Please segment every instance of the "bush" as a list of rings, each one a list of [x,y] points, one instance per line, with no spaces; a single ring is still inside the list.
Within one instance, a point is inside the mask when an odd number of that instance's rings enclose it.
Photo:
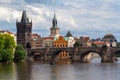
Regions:
[[[26,53],[23,47],[21,46],[23,45],[18,44],[16,47],[14,57],[14,61],[18,61],[25,60],[26,56]]]

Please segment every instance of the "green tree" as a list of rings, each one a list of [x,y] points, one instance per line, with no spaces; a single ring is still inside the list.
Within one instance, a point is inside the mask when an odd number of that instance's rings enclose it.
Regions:
[[[4,37],[4,49],[14,49],[15,48],[15,44],[14,39],[13,37],[7,34],[5,34]]]
[[[16,61],[20,61],[25,59],[26,57],[26,53],[23,47],[21,46],[23,45],[18,44],[16,47],[14,57],[15,62]]]
[[[97,45],[96,44],[92,44],[92,47],[97,47]]]
[[[1,33],[0,35],[0,49],[3,49],[4,47],[5,39],[4,41],[4,37]]]
[[[80,44],[77,40],[74,45],[74,47],[79,47],[80,45]]]
[[[15,44],[14,39],[11,35],[7,34],[0,34],[0,61],[8,62],[13,60],[14,52]]]

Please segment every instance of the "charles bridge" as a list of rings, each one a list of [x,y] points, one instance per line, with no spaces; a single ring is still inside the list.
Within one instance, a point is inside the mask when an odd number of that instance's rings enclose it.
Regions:
[[[66,51],[70,55],[73,62],[75,61],[79,61],[84,63],[88,61],[87,60],[85,57],[86,56],[90,53],[93,52],[93,53],[97,53],[101,58],[101,62],[115,62],[117,60],[115,56],[117,54],[120,52],[120,47],[100,47],[102,48],[98,47],[75,47],[77,48],[73,47],[69,47],[71,48],[42,48],[30,49],[27,54],[28,56],[28,60],[34,59],[36,58],[40,58],[42,60],[50,62],[55,62],[56,58],[57,55],[63,51]]]

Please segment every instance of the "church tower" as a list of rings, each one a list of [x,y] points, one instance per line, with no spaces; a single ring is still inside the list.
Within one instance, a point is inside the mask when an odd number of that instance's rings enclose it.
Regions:
[[[19,23],[18,21],[16,22],[17,34],[17,44],[21,44],[25,49],[26,47],[26,46],[28,43],[31,44],[31,40],[32,28],[32,22],[33,21],[29,22],[29,19],[26,14],[26,13],[25,9],[22,13],[21,21]]]
[[[50,29],[50,37],[60,36],[59,31],[60,30],[57,25],[57,21],[55,13],[54,16],[52,23],[52,27]]]

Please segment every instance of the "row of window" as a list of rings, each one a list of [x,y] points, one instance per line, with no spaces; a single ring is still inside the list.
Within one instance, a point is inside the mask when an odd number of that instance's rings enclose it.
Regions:
[[[68,46],[66,45],[54,45],[54,47],[59,48],[63,47],[66,48]]]

